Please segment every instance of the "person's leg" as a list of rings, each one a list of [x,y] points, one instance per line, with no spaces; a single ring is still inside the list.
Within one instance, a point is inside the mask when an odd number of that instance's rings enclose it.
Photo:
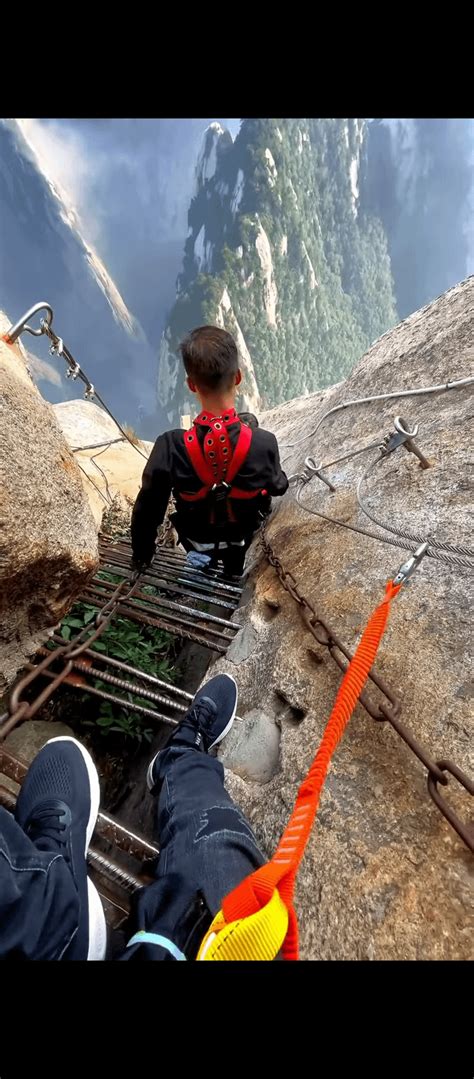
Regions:
[[[70,873],[63,859],[54,852],[39,851],[8,811],[0,806],[0,960],[13,959],[31,960],[35,959],[60,960],[76,934],[79,918],[79,899]]]
[[[185,534],[179,532],[175,524],[179,543],[187,553],[187,563],[194,568],[207,570],[212,563],[213,557],[215,554],[215,544],[209,544],[201,543],[189,539]]]
[[[178,530],[175,524],[175,530],[176,528],[178,538],[178,542],[184,549],[188,553],[196,550],[192,544],[190,540],[179,531]]]
[[[203,562],[201,567],[205,573],[212,576],[222,562],[224,573],[228,578],[239,578],[243,575],[246,552],[253,538],[253,533],[240,541],[223,541],[219,544],[204,544],[193,541],[178,532],[178,538],[181,545],[191,558],[191,565],[193,556],[197,555]],[[204,557],[209,561],[204,565]]]
[[[86,854],[97,816],[99,804],[99,784],[96,770],[88,752],[72,738],[58,738],[47,743],[32,763],[19,793],[14,818],[5,810],[0,810],[0,959],[50,960],[104,958],[106,943],[105,918],[97,892],[87,877]]]
[[[208,755],[208,751],[225,736],[233,722],[237,701],[237,692],[234,680],[224,674],[212,679],[197,693],[191,708],[166,747],[160,751],[151,763],[148,774],[148,786],[158,798],[157,816],[160,850],[156,882],[143,890],[138,903],[138,925],[140,930],[165,938],[183,953],[200,910],[196,897],[200,897],[209,917],[200,934],[201,939],[226,894],[265,861],[252,830],[241,811],[224,789],[224,768],[216,758]],[[173,952],[150,944],[140,945],[140,937],[123,958],[158,959],[172,958]]]
[[[239,578],[243,575],[246,554],[249,544],[242,540],[240,543],[236,543],[229,542],[228,546],[222,550],[221,556],[225,575],[231,578]]]
[[[160,847],[160,855],[157,874],[158,878],[173,872],[184,872],[204,894],[212,914],[217,913],[223,897],[247,875],[265,861],[253,832],[240,809],[233,801],[224,786],[224,769],[219,760],[200,752],[192,744],[171,745],[159,765],[158,774],[164,777],[159,798],[157,815]]]

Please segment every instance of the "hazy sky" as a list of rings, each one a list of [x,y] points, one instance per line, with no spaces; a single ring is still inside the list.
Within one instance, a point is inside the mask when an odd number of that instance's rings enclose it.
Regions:
[[[155,156],[158,160],[163,149],[162,142],[166,138],[169,160],[181,144],[189,146],[189,156],[193,160],[210,119],[150,119],[132,118],[78,119],[30,118],[18,120],[25,135],[33,146],[51,180],[56,183],[71,200],[79,213],[86,213],[101,171],[115,169],[117,173],[124,169],[136,172],[144,167],[147,173],[149,158]],[[220,123],[229,129],[233,137],[238,133],[240,119],[218,119]],[[100,231],[100,226],[96,223],[94,227]]]
[[[167,313],[174,300],[176,278],[180,269],[187,229],[187,214],[193,190],[195,165],[205,130],[213,118],[151,119],[130,118],[72,119],[19,119],[23,133],[30,143],[47,178],[54,183],[66,203],[78,213],[82,235],[98,252],[132,312],[138,317],[153,347],[157,348]],[[241,120],[215,118],[236,137]]]
[[[19,120],[21,127],[39,157],[43,172],[60,190],[64,199],[78,213],[82,235],[98,252],[132,312],[139,319],[153,348],[157,349],[168,311],[173,304],[176,278],[180,270],[187,228],[187,215],[193,191],[195,165],[205,129],[212,119],[216,119],[236,137],[240,119],[198,118],[134,118],[64,119],[44,118]],[[438,121],[393,120],[381,122],[403,133],[403,138],[394,153],[399,186],[408,168],[413,191],[418,181],[418,174],[410,148],[415,147],[417,124],[429,126]],[[455,205],[449,203],[449,189],[456,193],[455,174],[460,162],[440,159],[439,168],[447,185],[444,213],[455,219]],[[472,212],[465,212],[464,229],[468,247],[465,273],[474,272],[474,182],[471,197]],[[471,146],[474,178],[474,124],[468,120],[453,121],[462,131],[464,151]],[[407,198],[405,192],[400,199],[400,212],[407,211]],[[449,258],[446,250],[446,271],[449,284]]]

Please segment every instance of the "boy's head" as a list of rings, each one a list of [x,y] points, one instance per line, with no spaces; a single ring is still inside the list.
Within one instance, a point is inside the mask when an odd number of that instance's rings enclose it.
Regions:
[[[192,330],[181,343],[180,348],[190,390],[203,397],[233,393],[234,389],[241,383],[241,372],[239,368],[237,347],[233,338],[227,331],[215,326],[207,325]]]

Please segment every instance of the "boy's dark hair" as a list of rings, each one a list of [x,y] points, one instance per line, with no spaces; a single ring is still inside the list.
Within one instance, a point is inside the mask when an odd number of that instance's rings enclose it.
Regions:
[[[231,388],[239,366],[237,346],[233,338],[226,330],[211,325],[207,325],[196,328],[189,333],[179,346],[181,353],[186,373],[199,388],[205,388],[214,390]]]

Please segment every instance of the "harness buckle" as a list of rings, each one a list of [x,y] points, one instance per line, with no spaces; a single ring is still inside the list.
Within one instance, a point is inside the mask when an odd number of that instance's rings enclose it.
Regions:
[[[213,497],[216,503],[220,503],[226,500],[227,495],[231,488],[229,484],[223,481],[218,484],[216,483],[212,485],[210,493]]]

